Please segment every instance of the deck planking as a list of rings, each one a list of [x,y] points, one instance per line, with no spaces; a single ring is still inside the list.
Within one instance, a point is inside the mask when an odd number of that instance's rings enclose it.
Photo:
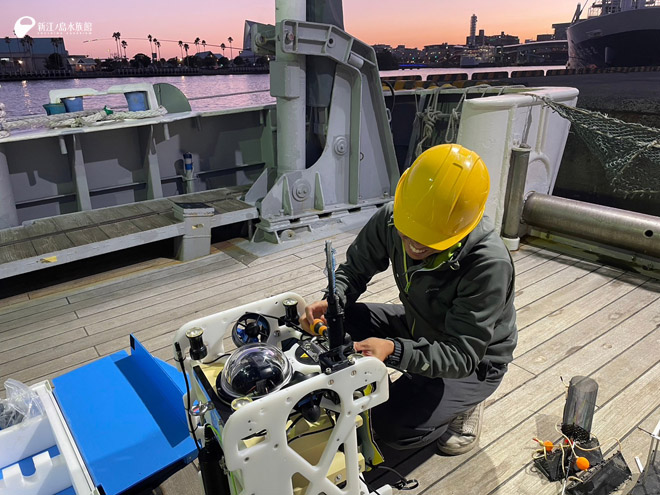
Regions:
[[[593,432],[604,442],[611,436],[620,437],[628,464],[635,473],[633,455],[645,459],[649,439],[636,428],[652,429],[660,418],[660,397],[656,391],[660,376],[660,284],[646,277],[523,244],[512,256],[517,272],[516,291],[520,338],[514,361],[501,386],[487,401],[480,448],[456,458],[436,456],[428,450],[406,453],[389,461],[390,466],[404,470],[420,481],[420,487],[410,493],[543,494],[559,493],[558,484],[550,484],[531,471],[534,436],[557,441],[555,424],[560,421],[566,393],[561,380],[576,375],[592,376],[600,385]],[[134,272],[120,272],[117,277],[81,279],[51,290],[19,295],[0,302],[0,383],[10,376],[30,384],[59,375],[95,359],[128,347],[128,334],[133,333],[156,356],[172,363],[171,339],[177,328],[190,320],[293,289],[308,300],[319,298],[325,286],[323,239],[301,247],[285,248],[266,256],[255,257],[230,240],[214,246],[217,253],[188,263],[162,263]],[[374,277],[361,300],[376,302],[398,302],[398,292],[389,270]],[[345,252],[355,233],[343,233],[332,238],[338,262],[345,259]]]

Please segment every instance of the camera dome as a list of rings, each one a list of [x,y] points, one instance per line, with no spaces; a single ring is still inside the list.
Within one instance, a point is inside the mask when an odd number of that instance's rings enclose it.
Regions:
[[[279,348],[263,343],[254,343],[245,345],[234,352],[227,362],[218,379],[216,386],[221,396],[233,398],[242,397],[258,398],[281,388],[289,382],[292,374],[292,366]]]

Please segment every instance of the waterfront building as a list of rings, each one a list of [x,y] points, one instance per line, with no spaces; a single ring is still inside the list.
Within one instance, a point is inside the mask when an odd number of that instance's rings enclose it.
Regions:
[[[41,72],[47,70],[48,58],[55,54],[59,55],[62,66],[59,70],[71,70],[70,57],[66,49],[63,38],[32,38],[27,36],[23,38],[16,38],[8,37],[0,38],[0,73],[23,72]]]
[[[552,40],[550,41],[533,41],[522,44],[510,45],[501,48],[501,52],[502,64],[507,66],[522,65],[565,65],[568,60],[568,42],[565,40]]]

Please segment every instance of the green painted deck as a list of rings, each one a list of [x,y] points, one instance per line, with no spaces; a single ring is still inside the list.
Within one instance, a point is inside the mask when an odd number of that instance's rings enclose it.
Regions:
[[[536,445],[531,438],[558,440],[554,425],[560,422],[565,398],[565,381],[576,375],[592,376],[600,386],[593,430],[609,452],[616,446],[611,436],[621,440],[625,457],[633,473],[637,472],[633,458],[638,455],[645,463],[650,437],[637,428],[652,430],[660,418],[660,281],[559,254],[525,244],[513,255],[517,271],[516,298],[520,336],[515,358],[500,388],[487,402],[479,449],[454,458],[435,455],[433,448],[391,456],[387,464],[417,478],[421,486],[410,494],[558,494],[561,486],[543,481],[530,467]],[[8,376],[29,384],[52,378],[129,345],[128,333],[134,333],[154,355],[172,362],[171,341],[175,330],[190,320],[293,289],[309,301],[319,298],[325,285],[323,241],[319,239],[301,248],[286,248],[258,259],[230,241],[215,245],[212,255],[187,263],[160,259],[0,300],[0,385]],[[397,290],[389,271],[374,277],[362,301],[397,302]],[[196,476],[189,467],[164,485],[163,493],[192,494],[201,493],[188,481]],[[338,234],[332,238],[340,262],[355,233]]]

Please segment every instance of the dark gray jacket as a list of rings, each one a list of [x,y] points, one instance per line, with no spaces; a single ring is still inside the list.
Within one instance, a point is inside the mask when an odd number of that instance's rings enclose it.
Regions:
[[[517,340],[516,317],[514,305],[514,268],[510,255],[487,217],[482,220],[448,261],[443,261],[443,253],[432,256],[420,263],[407,258],[400,238],[393,222],[393,204],[389,203],[378,210],[361,231],[348,249],[346,262],[340,265],[336,270],[337,293],[342,304],[355,301],[366,289],[366,285],[376,273],[386,270],[391,262],[410,331],[410,339],[398,338],[404,347],[400,368],[410,372],[432,377],[459,378],[472,374],[483,359],[496,364],[510,363]]]

